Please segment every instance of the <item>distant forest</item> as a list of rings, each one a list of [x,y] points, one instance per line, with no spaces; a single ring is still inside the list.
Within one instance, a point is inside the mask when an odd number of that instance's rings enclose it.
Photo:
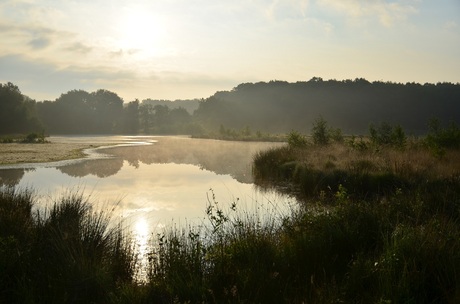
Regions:
[[[107,90],[98,90],[94,92],[87,92],[83,90],[73,90],[63,94],[54,101],[36,101],[22,94],[19,88],[12,83],[0,84],[0,134],[23,134],[29,132],[44,132],[48,134],[182,134],[199,135],[226,129],[244,130],[248,132],[285,133],[295,130],[305,133],[310,132],[314,121],[319,117],[324,118],[332,127],[339,128],[346,134],[367,134],[370,125],[385,122],[399,125],[409,134],[419,135],[426,132],[428,128],[428,121],[435,117],[444,124],[451,122],[458,123],[460,119],[460,84],[444,83],[431,84],[379,82],[370,82],[361,78],[353,80],[324,80],[317,76],[308,81],[291,83],[283,81],[276,81],[240,84],[230,91],[219,91],[207,99],[172,101],[146,99],[141,102],[137,100],[125,102],[115,93]]]

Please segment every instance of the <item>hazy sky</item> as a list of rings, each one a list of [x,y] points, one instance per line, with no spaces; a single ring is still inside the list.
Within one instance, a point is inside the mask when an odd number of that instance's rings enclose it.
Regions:
[[[73,89],[92,91],[102,88],[116,92],[126,101],[149,98],[160,99],[205,98],[220,90],[229,90],[241,83],[275,80],[304,81],[316,76],[326,79],[353,79],[357,77],[396,82],[460,82],[460,0],[224,0],[0,0],[0,84],[10,81],[19,86],[23,93],[37,100],[53,100],[61,94]]]

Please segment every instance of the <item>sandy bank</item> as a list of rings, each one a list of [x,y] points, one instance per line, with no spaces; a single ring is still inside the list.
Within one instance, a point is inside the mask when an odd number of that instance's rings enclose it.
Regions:
[[[51,143],[37,144],[24,144],[18,143],[0,144],[0,164],[36,163],[41,162],[50,162],[62,160],[82,158],[86,155],[82,151],[87,148],[95,147],[95,144],[83,143],[71,143],[49,142]]]

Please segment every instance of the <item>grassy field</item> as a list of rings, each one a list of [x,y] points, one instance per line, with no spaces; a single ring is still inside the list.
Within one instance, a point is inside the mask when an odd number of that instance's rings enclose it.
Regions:
[[[403,145],[379,144],[369,139],[349,139],[321,144],[305,141],[297,135],[287,146],[258,153],[254,158],[254,174],[259,187],[272,187],[297,195],[300,206],[287,215],[251,213],[241,208],[238,201],[222,203],[210,192],[204,213],[207,217],[207,224],[197,227],[169,228],[152,238],[147,282],[137,283],[134,276],[138,260],[129,233],[121,227],[109,228],[107,215],[91,210],[90,203],[80,195],[71,193],[60,200],[45,214],[33,214],[34,197],[32,192],[3,187],[0,193],[0,302],[59,303],[318,303],[460,303],[460,161],[459,148],[431,144],[425,140],[405,140]]]

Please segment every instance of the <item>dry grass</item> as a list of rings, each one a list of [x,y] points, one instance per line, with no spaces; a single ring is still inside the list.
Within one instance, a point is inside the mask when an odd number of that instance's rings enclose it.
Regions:
[[[0,144],[0,164],[34,163],[43,162],[50,162],[68,159],[75,159],[85,157],[83,150],[92,146],[88,144],[52,143],[36,144],[7,143],[9,144]]]
[[[423,175],[428,178],[447,178],[460,175],[460,150],[452,150],[446,151],[445,155],[440,159],[433,155],[429,150],[412,147],[402,150],[390,148],[384,148],[376,150],[357,151],[343,144],[334,144],[326,146],[312,146],[305,149],[298,149],[295,154],[295,159],[312,169],[319,170],[332,169],[345,170],[354,169],[356,170],[389,172],[403,177],[418,176]]]

